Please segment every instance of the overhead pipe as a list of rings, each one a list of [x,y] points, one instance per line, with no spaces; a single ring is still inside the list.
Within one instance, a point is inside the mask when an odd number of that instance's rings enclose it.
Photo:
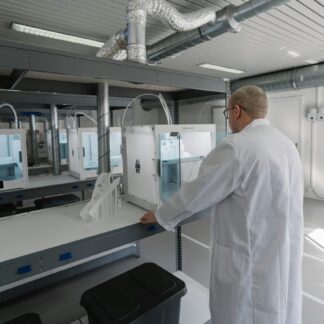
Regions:
[[[53,166],[53,174],[56,176],[61,174],[61,159],[60,154],[59,133],[59,127],[58,110],[56,105],[55,104],[51,104],[50,113],[51,111],[51,136],[52,146]]]
[[[319,63],[319,64],[290,69],[278,72],[269,73],[253,77],[246,78],[235,81],[231,83],[231,90],[234,91],[243,86],[252,84],[260,87],[266,91],[284,90],[291,89],[298,89],[316,87],[324,85],[324,63]]]
[[[36,118],[35,114],[31,114],[30,117],[30,133],[32,153],[32,160],[33,164],[39,164],[37,148],[37,143],[36,124]]]
[[[109,86],[107,82],[103,82],[98,84],[98,113],[97,117],[98,123],[97,122],[98,138],[98,173],[99,175],[104,172],[111,172],[110,155],[110,120],[109,91]]]
[[[207,23],[211,23],[215,22],[216,16],[214,9],[210,8],[205,8],[191,13],[183,14],[179,12],[170,4],[163,0],[129,0],[127,7],[127,13],[126,17],[127,21],[127,30],[122,30],[111,37],[97,53],[97,56],[102,57],[116,58],[123,50],[127,49],[127,56],[128,60],[142,63],[146,63],[146,28],[147,16],[151,16],[156,18],[169,25],[173,30],[182,32],[194,29]]]
[[[290,0],[251,0],[236,7],[232,5],[227,6],[216,12],[216,22],[212,24],[206,24],[196,29],[181,33],[176,33],[169,36],[152,45],[147,48],[147,59],[152,62],[160,61],[160,60],[183,51],[189,48],[214,38],[226,32],[239,32],[241,28],[239,23],[275,7],[282,5],[288,2]]]

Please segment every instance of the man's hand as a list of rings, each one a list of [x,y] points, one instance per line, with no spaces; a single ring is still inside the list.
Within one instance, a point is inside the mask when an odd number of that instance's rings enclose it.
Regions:
[[[157,221],[153,212],[152,211],[145,213],[140,219],[140,223],[143,224],[153,224],[157,223]]]

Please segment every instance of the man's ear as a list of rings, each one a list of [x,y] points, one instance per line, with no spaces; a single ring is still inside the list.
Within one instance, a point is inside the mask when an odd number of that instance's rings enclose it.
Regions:
[[[235,104],[233,108],[234,111],[233,111],[235,118],[239,118],[241,114],[241,110],[239,105]]]

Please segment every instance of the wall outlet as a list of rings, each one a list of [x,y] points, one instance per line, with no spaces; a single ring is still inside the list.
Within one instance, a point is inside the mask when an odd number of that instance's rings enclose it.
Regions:
[[[307,110],[306,117],[309,121],[315,121],[317,118],[317,109],[315,108],[311,108]]]
[[[317,111],[317,120],[320,121],[324,121],[324,108],[318,108]]]

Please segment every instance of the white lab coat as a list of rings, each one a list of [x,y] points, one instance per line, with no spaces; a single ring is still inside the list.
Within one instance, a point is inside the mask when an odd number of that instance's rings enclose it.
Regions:
[[[172,230],[179,222],[211,206],[212,220],[212,259],[210,290],[210,306],[213,324],[301,324],[301,268],[303,237],[303,182],[299,155],[293,143],[264,119],[255,119],[240,132],[225,139],[206,157],[201,166],[197,179],[183,186],[179,192],[155,212],[158,221],[166,230]]]

